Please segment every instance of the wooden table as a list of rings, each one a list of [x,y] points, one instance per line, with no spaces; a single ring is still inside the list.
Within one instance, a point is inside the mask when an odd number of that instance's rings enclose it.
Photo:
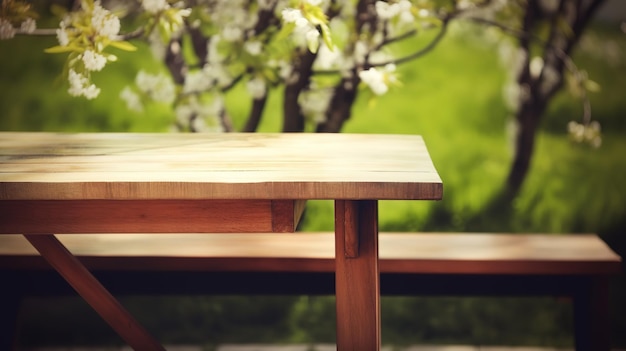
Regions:
[[[57,239],[55,233],[197,233],[290,232],[295,230],[306,199],[335,199],[335,225],[337,344],[339,350],[380,350],[380,323],[377,200],[434,200],[442,198],[442,183],[431,161],[421,136],[403,135],[309,134],[92,134],[0,133],[0,234],[22,233],[39,252],[130,346],[137,350],[164,350],[161,346]]]

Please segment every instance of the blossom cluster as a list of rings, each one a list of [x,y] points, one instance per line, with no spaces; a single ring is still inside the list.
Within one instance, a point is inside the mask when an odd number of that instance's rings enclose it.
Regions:
[[[572,140],[579,143],[586,143],[590,145],[595,148],[600,147],[602,143],[601,130],[600,124],[596,121],[593,121],[587,124],[580,123],[573,121],[569,122],[567,127],[570,138]]]
[[[114,45],[121,48],[132,49],[131,44],[120,44],[119,32],[121,27],[120,19],[107,9],[103,8],[99,0],[93,1],[83,0],[79,11],[67,14],[61,21],[56,33],[59,45],[45,50],[50,53],[69,53],[68,60],[68,80],[70,85],[68,92],[73,96],[83,96],[88,99],[95,99],[101,91],[91,81],[91,72],[101,71],[109,61],[114,61],[117,57],[103,53],[107,45]]]
[[[381,68],[372,67],[366,70],[359,72],[359,78],[377,95],[383,95],[388,92],[390,86],[394,84],[399,83],[395,74],[396,68],[394,64],[387,64],[384,68],[380,69]]]
[[[191,9],[185,7],[184,1],[179,1],[172,6],[168,0],[141,0],[141,5],[143,9],[150,16],[146,28],[152,28],[153,31],[158,28],[159,35],[163,40],[167,41],[172,37],[177,37],[184,26],[184,19],[191,15]]]
[[[389,20],[397,17],[401,22],[405,22],[409,23],[414,21],[415,18],[411,12],[412,6],[411,2],[407,0],[401,0],[395,3],[391,3],[384,1],[376,1],[375,6],[376,12],[379,18],[383,20]]]
[[[27,34],[33,33],[37,29],[36,19],[37,15],[31,8],[31,4],[27,2],[18,0],[3,0],[0,9],[0,40],[11,39],[18,33]]]
[[[119,96],[126,104],[128,109],[137,112],[142,112],[144,108],[143,103],[144,98],[157,102],[167,104],[172,104],[175,100],[177,96],[177,89],[171,77],[163,73],[152,74],[140,69],[135,78],[135,85],[137,89],[126,87],[120,92]]]
[[[320,38],[322,38],[327,46],[332,47],[332,40],[330,37],[330,30],[328,26],[328,19],[324,12],[323,8],[325,5],[322,0],[301,0],[299,6],[284,8],[281,12],[282,20],[288,30],[293,30],[292,36],[295,42],[301,46],[306,46],[311,52],[316,53],[320,45]]]
[[[170,6],[167,0],[142,0],[141,3],[142,7],[150,14],[156,14],[162,11],[166,10],[170,8]]]
[[[19,29],[14,27],[12,23],[8,19],[0,18],[0,40],[14,38],[15,34],[19,32],[29,34],[33,33],[36,29],[36,21],[32,18],[28,18],[21,23]]]

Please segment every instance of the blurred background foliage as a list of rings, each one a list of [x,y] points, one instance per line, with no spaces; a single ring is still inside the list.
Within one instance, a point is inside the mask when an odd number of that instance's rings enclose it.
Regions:
[[[511,158],[511,146],[507,131],[509,116],[501,96],[507,68],[500,65],[498,46],[483,28],[457,22],[437,49],[417,61],[398,67],[403,86],[376,100],[359,99],[343,132],[359,133],[402,133],[423,135],[445,186],[444,200],[436,203],[392,201],[380,203],[380,230],[415,231],[475,231],[494,232],[597,233],[623,257],[626,253],[626,101],[626,37],[618,21],[597,21],[585,35],[573,58],[602,89],[591,95],[593,118],[603,125],[603,145],[597,149],[570,142],[567,135],[567,123],[582,116],[580,100],[563,91],[550,106],[538,136],[538,141],[529,176],[510,211],[493,202],[504,182]],[[44,54],[42,50],[55,44],[55,38],[19,38],[0,42],[0,131],[115,132],[168,132],[174,119],[171,110],[157,104],[146,107],[143,113],[129,111],[117,95],[125,86],[132,83],[139,68],[154,73],[165,68],[153,59],[145,46],[135,53],[119,52],[119,60],[94,78],[103,93],[94,102],[70,97],[58,79],[64,57]],[[203,344],[208,347],[223,342],[333,342],[335,330],[333,297],[186,296],[182,297],[127,297],[121,301],[165,343]],[[537,298],[384,297],[382,303],[383,344],[433,343],[562,346],[572,346],[572,309],[568,300]],[[24,303],[20,337],[22,345],[115,344],[122,343],[86,304],[77,298],[31,299]],[[622,275],[611,281],[613,345],[626,348],[626,277]],[[311,201],[301,230],[333,230],[333,210],[331,201]],[[273,94],[259,131],[280,132],[279,94]],[[227,98],[235,124],[244,122],[250,104],[235,93]]]

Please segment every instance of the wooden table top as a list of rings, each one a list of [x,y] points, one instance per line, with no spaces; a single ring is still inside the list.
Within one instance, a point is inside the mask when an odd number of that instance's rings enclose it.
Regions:
[[[0,132],[0,200],[41,200],[104,199],[120,200],[141,199],[358,199],[441,200],[443,189],[442,182],[431,160],[422,137],[413,135],[332,134],[259,134],[188,134],[86,133],[79,134]]]

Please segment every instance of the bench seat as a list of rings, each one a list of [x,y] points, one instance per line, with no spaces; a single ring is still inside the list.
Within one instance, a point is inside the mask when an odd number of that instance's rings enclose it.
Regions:
[[[621,259],[597,235],[587,234],[557,235],[535,234],[451,233],[379,233],[379,243],[381,295],[570,296],[574,302],[576,350],[608,350],[608,277],[621,272]],[[114,294],[334,294],[334,233],[226,234],[186,234],[77,234],[57,235],[60,241]],[[19,305],[11,302],[26,296],[43,296],[74,293],[70,286],[54,272],[22,235],[0,235],[0,279],[9,284],[0,292],[6,310]],[[10,330],[11,312],[0,323],[5,325],[4,330]]]
[[[334,237],[332,233],[253,234],[185,234],[75,234],[57,235],[60,241],[89,268],[96,270],[197,271],[334,272]],[[598,236],[587,234],[564,235],[527,234],[448,233],[380,233],[379,238],[380,273],[447,274],[579,275],[614,274],[619,273],[621,259]],[[0,269],[44,269],[49,267],[22,235],[1,235],[0,240]]]

